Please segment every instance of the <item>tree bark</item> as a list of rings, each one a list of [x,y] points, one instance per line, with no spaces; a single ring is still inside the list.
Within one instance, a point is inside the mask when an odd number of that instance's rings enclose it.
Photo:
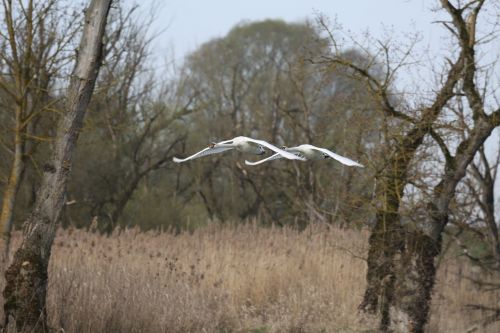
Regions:
[[[57,135],[54,145],[52,159],[44,166],[43,179],[33,211],[25,223],[24,237],[22,245],[15,254],[13,262],[6,272],[6,286],[3,293],[4,297],[5,327],[13,320],[18,332],[48,332],[46,310],[45,306],[48,274],[47,269],[56,228],[60,213],[65,201],[66,187],[72,161],[72,156],[82,124],[85,113],[91,97],[101,62],[102,54],[102,38],[104,34],[108,13],[112,0],[92,0],[85,14],[85,24],[74,70],[69,84],[65,108],[65,113],[59,121]]]
[[[15,142],[14,157],[6,188],[3,195],[2,208],[0,216],[0,226],[4,243],[4,248],[0,262],[7,262],[7,259],[10,246],[10,241],[13,224],[12,218],[15,200],[20,186],[23,163],[22,159],[23,157],[23,147],[21,135],[19,129],[16,129],[15,134]],[[20,111],[16,111],[16,119],[19,112]]]
[[[407,183],[407,175],[410,163],[417,149],[421,144],[426,131],[416,129],[411,131],[405,138],[402,145],[397,148],[397,152],[391,160],[388,168],[378,181],[381,187],[377,192],[378,205],[375,224],[370,236],[369,241],[367,284],[363,300],[359,307],[362,310],[373,313],[378,309],[381,315],[380,330],[385,331],[390,325],[390,310],[394,297],[394,286],[396,275],[394,261],[395,255],[402,253],[404,246],[404,233],[400,223],[399,208],[404,189]]]

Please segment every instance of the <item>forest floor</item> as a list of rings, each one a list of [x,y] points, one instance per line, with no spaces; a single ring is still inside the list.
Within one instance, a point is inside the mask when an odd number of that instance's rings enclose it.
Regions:
[[[251,224],[236,226],[210,226],[177,235],[166,232],[143,232],[132,230],[117,232],[109,237],[80,230],[60,230],[54,244],[49,272],[48,310],[51,327],[69,332],[359,332],[372,329],[376,323],[375,319],[358,313],[357,308],[364,292],[368,232],[314,225],[301,232],[288,228],[266,228]],[[491,313],[468,310],[466,304],[498,305],[500,291],[481,291],[470,278],[489,278],[461,258],[448,254],[440,262],[428,332],[465,332],[474,327],[475,323]],[[477,327],[477,332],[500,332],[500,322],[485,328]],[[14,235],[14,246],[20,242],[20,232]],[[5,284],[1,275],[0,288]]]

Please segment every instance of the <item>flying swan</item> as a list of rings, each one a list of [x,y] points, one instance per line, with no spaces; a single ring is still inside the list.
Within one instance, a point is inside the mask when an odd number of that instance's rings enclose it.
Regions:
[[[303,157],[308,160],[318,160],[330,158],[334,159],[345,165],[349,166],[364,167],[363,165],[356,162],[350,159],[337,154],[327,149],[318,147],[308,144],[304,144],[296,147],[282,147],[287,152]],[[245,160],[245,164],[253,166],[269,161],[281,158],[283,157],[279,154],[275,154],[269,157],[258,161],[252,162]]]
[[[250,154],[261,155],[265,153],[265,147],[277,153],[273,156],[279,155],[279,158],[283,157],[288,159],[305,160],[305,158],[279,148],[262,140],[258,140],[242,136],[238,136],[231,140],[223,141],[216,143],[212,143],[206,148],[186,158],[182,159],[175,157],[173,158],[173,162],[180,163],[197,158],[226,151],[226,150],[235,149],[241,152]]]

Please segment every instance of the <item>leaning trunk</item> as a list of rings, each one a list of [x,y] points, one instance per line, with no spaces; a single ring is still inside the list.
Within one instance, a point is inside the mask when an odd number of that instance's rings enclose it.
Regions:
[[[13,221],[12,219],[14,206],[21,180],[23,149],[21,134],[18,130],[16,130],[15,137],[15,141],[14,158],[6,187],[3,194],[2,208],[0,216],[0,226],[2,234],[2,238],[4,239],[4,247],[2,255],[7,260],[10,243],[11,233],[13,225]],[[15,113],[18,117],[20,111],[19,110]]]
[[[47,269],[56,228],[60,213],[65,201],[66,186],[72,162],[72,155],[82,124],[86,109],[90,100],[101,61],[102,47],[102,39],[111,0],[92,0],[86,12],[84,29],[77,59],[68,90],[65,108],[65,113],[60,120],[50,162],[45,165],[41,187],[37,196],[33,211],[25,223],[24,239],[21,246],[15,254],[13,263],[6,271],[6,286],[3,293],[5,301],[4,308],[6,325],[14,322],[18,332],[47,332],[47,326],[46,305],[45,307],[48,274]]]

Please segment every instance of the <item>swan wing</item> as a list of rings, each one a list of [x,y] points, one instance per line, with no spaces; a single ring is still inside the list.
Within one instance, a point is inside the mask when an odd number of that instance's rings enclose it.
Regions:
[[[305,158],[296,155],[279,148],[267,142],[262,140],[258,140],[246,137],[245,138],[247,141],[256,143],[269,149],[279,154],[283,157],[288,159],[297,160],[306,160]]]
[[[316,147],[311,145],[309,145],[311,149],[315,149],[324,153],[336,160],[345,165],[350,166],[364,167],[363,165],[346,157],[337,154],[327,149],[323,148]]]
[[[182,159],[180,159],[176,157],[173,158],[173,161],[177,163],[181,163],[190,160],[208,155],[220,153],[227,150],[234,149],[231,147],[216,147],[212,148],[208,147],[186,158]]]
[[[253,162],[245,160],[245,164],[248,165],[252,166],[264,163],[265,162],[277,159],[283,158],[283,156],[281,154],[277,153],[273,155],[264,159],[263,159]]]

